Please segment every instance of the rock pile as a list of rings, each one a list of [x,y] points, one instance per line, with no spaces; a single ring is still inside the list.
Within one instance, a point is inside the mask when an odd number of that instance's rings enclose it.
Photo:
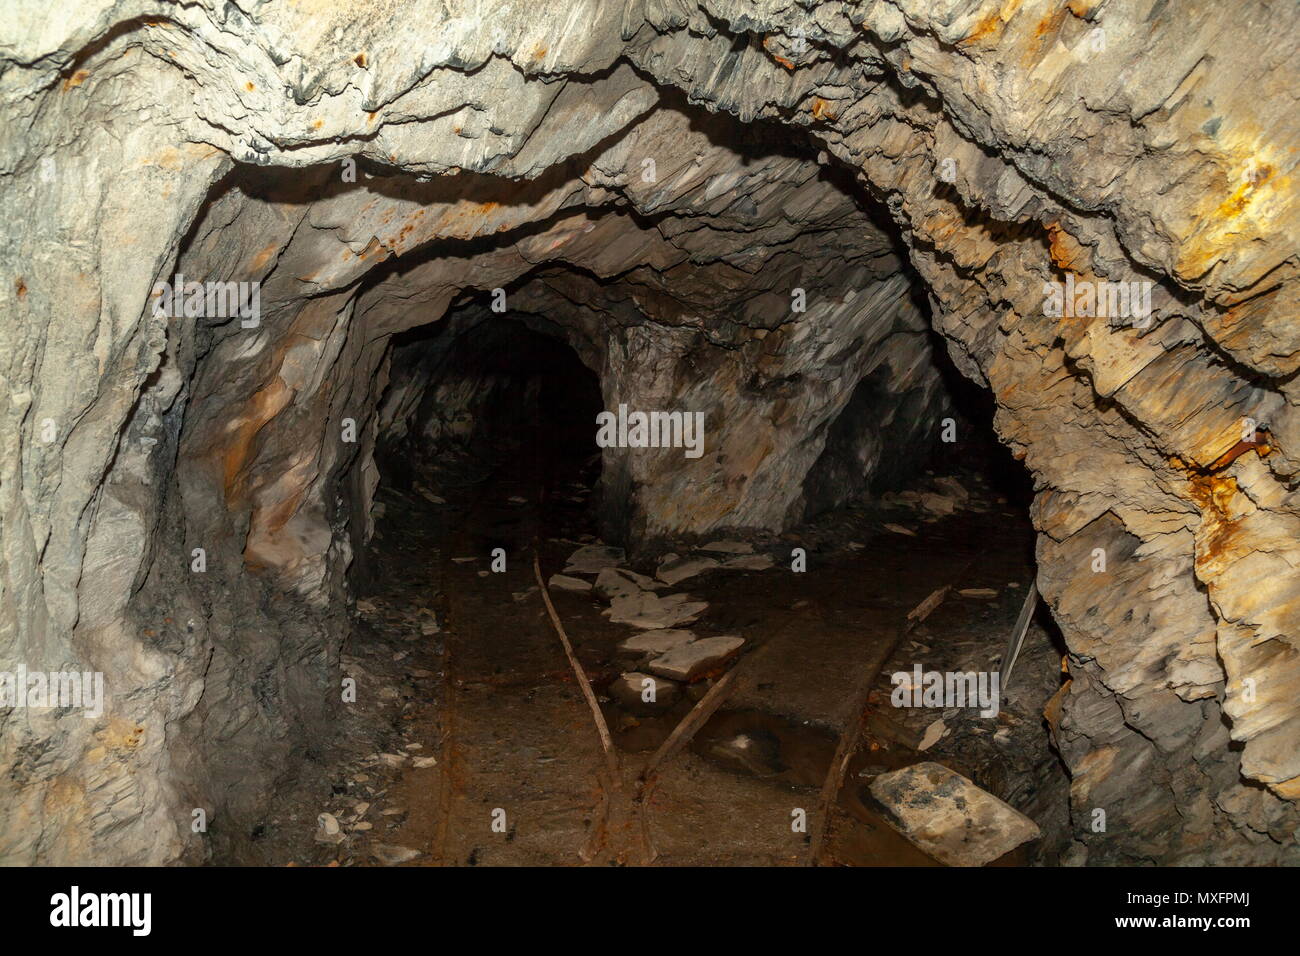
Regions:
[[[625,671],[609,688],[610,695],[634,713],[648,713],[669,708],[680,698],[681,686],[718,673],[740,653],[745,641],[741,636],[721,635],[702,638],[681,626],[694,622],[708,609],[708,603],[683,592],[661,595],[657,592],[704,573],[719,570],[761,570],[774,566],[770,556],[753,553],[752,544],[736,541],[716,541],[683,558],[672,552],[660,558],[654,578],[624,567],[627,558],[621,550],[597,544],[582,547],[569,556],[564,575],[557,575],[562,590],[591,591],[610,602],[603,614],[613,623],[639,628],[639,632],[617,644],[618,653],[635,659],[648,673],[637,670]],[[567,573],[595,575],[594,585],[578,579],[575,587]],[[733,556],[721,561],[699,552],[710,552]]]

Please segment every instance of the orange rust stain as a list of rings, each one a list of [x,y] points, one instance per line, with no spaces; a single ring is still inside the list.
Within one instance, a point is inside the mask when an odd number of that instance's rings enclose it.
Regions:
[[[19,299],[24,299],[27,292],[27,287],[25,283],[24,278],[20,276],[15,279],[15,290]]]
[[[312,129],[318,130],[323,127],[323,120],[317,119],[312,125]]]
[[[1034,31],[1034,38],[1042,38],[1050,33],[1055,33],[1060,27],[1067,12],[1072,12],[1066,8],[1062,8],[1050,14],[1039,22]]]
[[[1253,440],[1240,440],[1215,460],[1205,471],[1211,475],[1221,471],[1248,451],[1255,449],[1261,458],[1268,456],[1272,450],[1270,434],[1266,430],[1258,429],[1254,432]]]
[[[1060,225],[1059,221],[1054,221],[1046,224],[1049,242],[1049,252],[1053,262],[1059,268],[1066,271],[1077,271],[1085,251],[1083,246]]]
[[[358,258],[365,259],[377,254],[380,261],[388,258],[392,251],[386,246],[376,237],[372,237],[367,245],[359,255]]]
[[[1240,456],[1252,449],[1262,456],[1269,454],[1271,437],[1266,430],[1257,429],[1253,441],[1239,441],[1207,468],[1199,468],[1174,456],[1169,463],[1187,473],[1191,498],[1201,512],[1202,524],[1198,533],[1195,559],[1198,572],[1212,577],[1216,572],[1216,567],[1224,559],[1231,559],[1239,547],[1235,541],[1238,528],[1231,516],[1232,501],[1238,492],[1238,483],[1235,477],[1219,473]]]
[[[773,51],[770,45],[771,37],[765,37],[762,42],[763,49],[777,62],[788,71],[794,71],[796,68],[796,64],[787,58]]]
[[[535,46],[531,54],[531,58],[534,60],[539,60],[546,56],[548,49],[545,45],[540,45]]]
[[[254,439],[263,426],[288,405],[293,393],[278,375],[267,386],[255,393],[245,409],[244,417],[236,429],[222,456],[224,491],[228,503],[240,499],[244,491],[243,470],[252,458]]]
[[[1211,477],[1208,483],[1209,496],[1215,510],[1222,514],[1226,514],[1231,501],[1237,490],[1237,479],[1231,475],[1227,477]]]
[[[377,115],[377,111],[367,112],[367,123],[373,123]]]
[[[1025,49],[1022,59],[1022,65],[1028,69],[1043,57],[1049,38],[1058,32],[1066,17],[1070,15],[1070,10],[1063,6],[1044,18],[1035,26],[1031,37],[1024,43]]]
[[[819,97],[815,97],[811,109],[813,115],[816,119],[832,121],[836,119],[837,115],[830,103]]]
[[[968,35],[958,42],[964,44],[974,43],[997,32],[1001,20],[998,10],[989,14],[979,21]]]
[[[63,87],[64,91],[81,86],[89,75],[89,70],[82,69],[77,71],[65,80]]]
[[[257,271],[265,267],[281,246],[276,242],[270,244],[255,254],[250,263],[250,270]]]
[[[1191,497],[1203,515],[1202,533],[1197,536],[1196,562],[1198,569],[1215,562],[1231,552],[1236,529],[1228,517],[1228,507],[1237,490],[1236,478],[1192,474],[1190,478]]]
[[[259,509],[259,513],[254,520],[254,524],[259,527],[267,537],[273,537],[278,534],[296,513],[307,490],[307,483],[303,484],[293,494],[273,508],[267,510]]]
[[[245,89],[250,92],[254,91],[256,88],[254,82],[248,81],[245,85]]]
[[[365,68],[367,64],[367,58],[365,52],[360,52],[353,59],[353,61],[358,67]]]
[[[1062,711],[1062,705],[1068,693],[1072,680],[1066,679],[1051,699],[1044,706],[1043,715],[1054,732],[1058,728]],[[1062,673],[1067,672],[1063,664]]]
[[[177,171],[183,168],[185,164],[185,156],[175,147],[167,146],[160,150],[156,156],[146,158],[140,162],[142,166],[149,165],[156,166],[173,171]]]

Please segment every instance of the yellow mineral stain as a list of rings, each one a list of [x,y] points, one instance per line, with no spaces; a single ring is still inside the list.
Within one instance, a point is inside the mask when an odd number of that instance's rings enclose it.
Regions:
[[[1234,249],[1259,238],[1285,234],[1289,231],[1280,221],[1290,210],[1292,190],[1292,178],[1279,173],[1287,164],[1277,157],[1267,137],[1261,132],[1242,128],[1238,120],[1232,133],[1221,133],[1218,141],[1224,151],[1219,166],[1223,173],[1221,192],[1210,191],[1193,212],[1191,228],[1187,230],[1175,266],[1176,275],[1191,279],[1199,278]]]

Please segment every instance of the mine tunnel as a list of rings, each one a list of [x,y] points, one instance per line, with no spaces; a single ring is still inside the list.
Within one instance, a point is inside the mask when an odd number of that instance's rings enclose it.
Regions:
[[[511,6],[494,41],[430,14],[429,44],[409,44],[378,14],[299,31],[276,3],[252,20],[229,5],[218,30],[204,4],[76,34],[0,76],[24,140],[6,148],[7,206],[24,211],[5,286],[13,302],[5,459],[0,862],[17,864],[338,866],[1075,866],[1298,863],[1300,518],[1294,215],[1283,216],[1284,151],[1250,137],[1295,126],[1270,99],[1239,92],[1278,82],[1283,67],[1243,63],[1219,29],[1191,29],[1129,1],[977,16],[988,4],[953,4],[946,18],[881,2],[834,17],[762,2],[731,20],[708,1],[693,16],[592,12],[583,40]],[[102,701],[69,677],[19,701],[17,673],[99,677]],[[1084,96],[1082,49],[1130,78]],[[1188,49],[1242,66],[1225,77],[1184,63]],[[123,100],[163,106],[122,116]],[[1286,30],[1256,37],[1280,50]]]

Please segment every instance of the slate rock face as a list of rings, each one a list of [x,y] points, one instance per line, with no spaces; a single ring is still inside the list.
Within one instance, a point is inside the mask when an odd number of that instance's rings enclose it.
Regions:
[[[949,406],[929,348],[931,328],[958,370],[994,395],[997,432],[1034,475],[1040,587],[1069,647],[1069,681],[1047,714],[1069,772],[1079,848],[1092,862],[1297,863],[1300,788],[1300,362],[1293,53],[1300,27],[1288,6],[1214,3],[878,0],[857,5],[758,2],[487,4],[482,18],[441,2],[332,5],[122,2],[88,5],[17,0],[0,51],[0,156],[4,324],[0,328],[0,670],[88,668],[106,675],[105,714],[0,713],[0,862],[120,864],[203,860],[257,813],[294,752],[332,724],[349,561],[370,534],[375,442],[418,426],[427,385],[392,353],[391,336],[421,323],[473,321],[461,292],[512,286],[512,310],[566,316],[558,332],[600,378],[606,399],[706,414],[701,456],[606,449],[602,479],[610,541],[783,527],[809,509],[834,503],[850,474],[864,479],[933,441]],[[175,277],[260,283],[260,321],[155,314],[154,283]],[[1063,283],[1149,283],[1151,317],[1053,315],[1051,289]],[[1269,425],[1266,442],[1225,463],[1249,419]],[[203,837],[189,831],[195,807],[232,823]],[[1126,824],[1104,835],[1088,828],[1094,806]],[[867,432],[832,428],[848,406]],[[438,398],[453,419],[464,392]]]

